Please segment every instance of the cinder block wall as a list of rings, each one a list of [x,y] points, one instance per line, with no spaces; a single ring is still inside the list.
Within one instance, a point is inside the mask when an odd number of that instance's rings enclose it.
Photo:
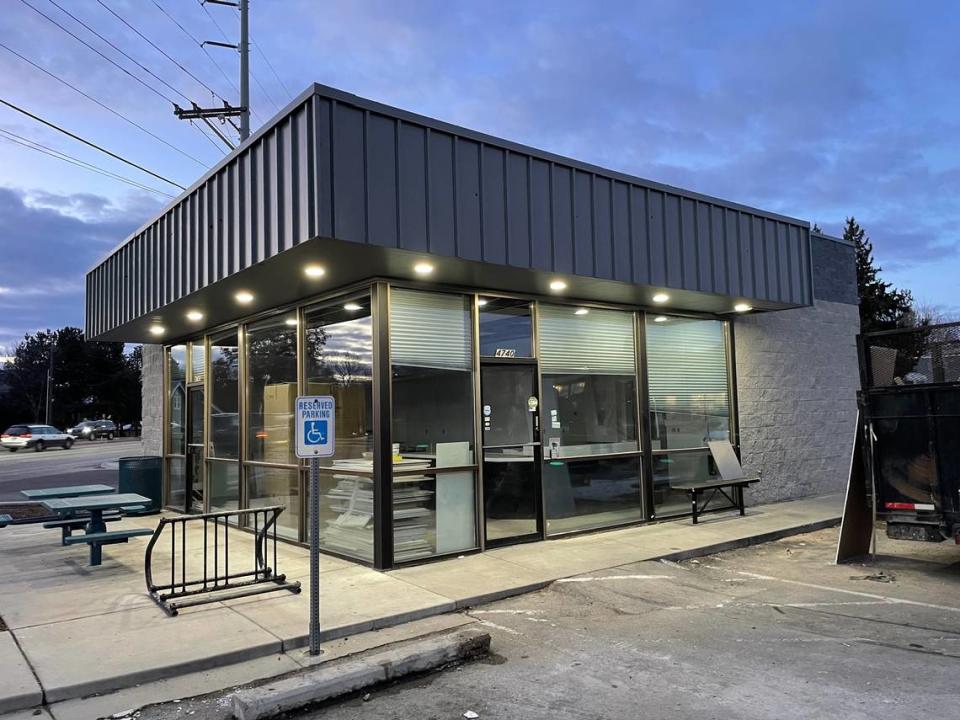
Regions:
[[[846,483],[856,423],[856,392],[859,386],[856,342],[859,324],[853,247],[835,239],[814,236],[813,261],[815,303],[812,307],[737,318],[734,329],[742,462],[745,468],[761,471],[762,481],[748,493],[751,504],[843,491]]]
[[[146,455],[162,455],[163,363],[164,355],[162,345],[145,345],[143,347],[142,388],[142,435],[141,439],[142,453]]]

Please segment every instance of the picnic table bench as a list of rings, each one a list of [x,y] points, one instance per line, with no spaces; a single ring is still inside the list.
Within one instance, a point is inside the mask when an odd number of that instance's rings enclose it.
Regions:
[[[115,489],[110,486],[102,484],[90,484],[86,485],[79,485],[21,490],[21,495],[33,500],[41,500],[52,498],[64,498],[113,493]]]
[[[740,517],[745,515],[744,490],[749,485],[760,481],[759,475],[746,475],[743,470],[731,444],[726,441],[711,441],[707,443],[720,477],[699,481],[690,481],[670,484],[672,489],[687,492],[691,501],[692,524],[698,524],[699,515],[706,511],[708,504],[719,494],[739,510]],[[701,504],[700,495],[710,490],[710,496]],[[732,490],[732,496],[726,492],[725,488]]]
[[[0,514],[0,528],[6,527],[12,520],[12,516],[8,514]]]
[[[102,545],[126,542],[131,537],[154,534],[152,530],[141,528],[108,532],[106,526],[105,512],[144,506],[151,502],[150,498],[134,493],[113,493],[105,495],[96,495],[66,498],[51,498],[43,501],[43,505],[48,509],[71,518],[77,512],[89,512],[89,520],[85,523],[85,535],[65,537],[65,545],[87,543],[90,547],[90,566],[99,566],[102,561]]]

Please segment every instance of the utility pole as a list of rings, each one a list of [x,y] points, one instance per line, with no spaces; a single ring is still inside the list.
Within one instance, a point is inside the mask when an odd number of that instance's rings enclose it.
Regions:
[[[55,345],[56,341],[55,338],[51,338],[49,353],[49,362],[46,383],[45,423],[50,426],[52,418],[52,400],[53,378],[53,369]]]
[[[240,14],[240,38],[238,44],[206,40],[200,46],[207,45],[240,51],[240,97],[238,106],[232,106],[224,100],[223,107],[203,108],[194,103],[192,108],[185,109],[175,104],[174,114],[181,120],[201,120],[232,150],[235,145],[211,122],[211,118],[233,123],[229,118],[240,117],[240,125],[238,129],[241,143],[249,137],[249,43],[248,0],[203,0],[201,2],[237,8]]]
[[[239,39],[240,51],[240,75],[239,79],[240,101],[241,108],[239,137],[241,142],[245,141],[249,136],[250,131],[249,92],[249,41],[248,0],[239,0],[240,24],[240,35]]]

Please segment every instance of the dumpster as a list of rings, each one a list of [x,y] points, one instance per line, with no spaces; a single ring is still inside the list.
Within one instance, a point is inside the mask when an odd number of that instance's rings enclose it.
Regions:
[[[146,514],[159,512],[162,505],[162,458],[158,456],[133,456],[119,458],[119,482],[118,493],[135,493],[151,498],[151,504],[142,512],[129,514]]]

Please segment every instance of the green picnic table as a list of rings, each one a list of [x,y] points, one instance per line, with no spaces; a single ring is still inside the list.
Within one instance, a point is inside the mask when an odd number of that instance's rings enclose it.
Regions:
[[[87,543],[90,547],[90,566],[98,566],[102,562],[102,546],[107,544],[124,543],[131,537],[154,534],[152,530],[139,528],[107,532],[103,512],[151,504],[150,498],[134,493],[113,493],[107,494],[73,497],[50,498],[41,502],[46,508],[61,515],[72,516],[79,512],[89,512],[89,519],[85,528],[85,534],[66,538],[64,545]]]
[[[77,497],[93,495],[100,495],[114,492],[114,488],[110,486],[102,484],[91,484],[87,485],[80,485],[22,490],[20,491],[23,496],[33,500],[41,500],[53,498],[62,498]]]

